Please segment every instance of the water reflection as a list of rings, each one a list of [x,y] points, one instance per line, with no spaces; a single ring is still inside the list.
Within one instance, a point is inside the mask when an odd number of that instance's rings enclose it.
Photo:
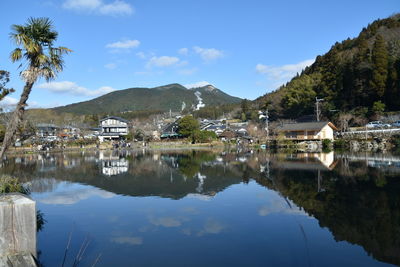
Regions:
[[[120,246],[142,248],[136,259],[141,264],[159,264],[156,259],[149,260],[148,256],[156,250],[165,265],[185,265],[196,259],[200,266],[216,258],[209,251],[201,250],[205,258],[201,260],[194,255],[201,241],[205,248],[213,241],[222,246],[213,248],[222,256],[229,247],[234,253],[219,264],[237,264],[306,265],[312,262],[318,266],[319,260],[330,261],[333,266],[353,263],[365,265],[380,265],[378,262],[347,245],[329,241],[329,235],[336,241],[344,241],[361,246],[366,252],[378,261],[400,265],[400,157],[396,155],[368,154],[303,153],[297,154],[273,154],[251,151],[239,153],[235,152],[190,150],[186,151],[134,151],[58,154],[35,154],[10,159],[2,170],[18,177],[29,184],[35,198],[42,206],[47,218],[58,213],[50,207],[70,206],[62,210],[74,219],[76,215],[84,226],[95,219],[100,225],[89,227],[86,231],[98,231],[98,249],[110,251],[110,258],[116,246],[121,254],[120,265],[128,265],[131,252],[126,251]],[[158,247],[172,240],[189,255],[177,264],[173,248]],[[251,260],[241,261],[236,255],[245,243],[252,251],[246,250]],[[269,249],[268,256],[257,253],[259,247]],[[321,241],[328,250],[320,255]],[[104,259],[103,265],[118,263]],[[87,209],[87,221],[80,214]],[[292,219],[296,227],[291,231]],[[51,230],[51,221],[45,226]],[[328,229],[331,234],[325,234],[324,229]],[[292,256],[281,255],[285,251]],[[42,247],[43,252],[50,247]],[[205,238],[200,241],[192,238]]]
[[[127,153],[121,153],[118,151],[113,151],[115,152],[108,154],[110,155],[104,155],[104,152],[100,150],[99,155],[99,159],[101,162],[102,170],[102,174],[109,176],[117,175],[123,173],[128,172],[129,163],[127,159],[126,158]]]

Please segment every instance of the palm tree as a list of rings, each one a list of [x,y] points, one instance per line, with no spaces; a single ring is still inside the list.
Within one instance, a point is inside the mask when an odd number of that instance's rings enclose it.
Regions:
[[[25,25],[13,25],[10,37],[18,47],[12,51],[10,56],[13,63],[14,62],[25,60],[27,64],[25,70],[21,71],[20,75],[25,82],[24,88],[10,122],[7,128],[0,154],[0,160],[2,160],[5,152],[11,144],[23,117],[27,100],[34,84],[39,78],[43,78],[47,81],[54,79],[58,72],[62,71],[64,63],[63,59],[63,55],[73,51],[65,47],[53,47],[54,42],[57,40],[58,34],[54,29],[53,25],[50,19],[46,18],[29,18]]]

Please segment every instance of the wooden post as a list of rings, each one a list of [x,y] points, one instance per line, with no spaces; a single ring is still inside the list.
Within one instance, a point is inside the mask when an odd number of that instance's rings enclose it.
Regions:
[[[4,258],[5,257],[15,257],[15,255],[31,255],[36,257],[36,233],[37,229],[36,212],[36,202],[25,195],[18,193],[12,193],[10,194],[0,194],[0,257]]]

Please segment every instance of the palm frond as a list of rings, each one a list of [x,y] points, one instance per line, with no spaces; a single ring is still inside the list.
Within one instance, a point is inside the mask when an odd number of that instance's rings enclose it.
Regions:
[[[10,55],[11,61],[14,62],[19,61],[22,57],[22,49],[18,48],[17,48],[13,50]]]

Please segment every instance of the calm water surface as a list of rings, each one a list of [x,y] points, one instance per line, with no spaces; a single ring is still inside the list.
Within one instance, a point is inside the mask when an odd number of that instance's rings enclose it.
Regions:
[[[46,222],[38,235],[39,259],[44,266],[61,266],[70,235],[71,241],[66,260],[66,266],[71,266],[82,245],[85,249],[79,266],[90,266],[98,259],[97,266],[381,266],[400,265],[400,156],[384,154],[271,154],[264,152],[241,152],[175,151],[141,152],[122,151],[110,152],[63,154],[40,154],[10,158],[1,171],[17,176],[31,188],[31,197],[37,201],[37,207],[44,215]]]

